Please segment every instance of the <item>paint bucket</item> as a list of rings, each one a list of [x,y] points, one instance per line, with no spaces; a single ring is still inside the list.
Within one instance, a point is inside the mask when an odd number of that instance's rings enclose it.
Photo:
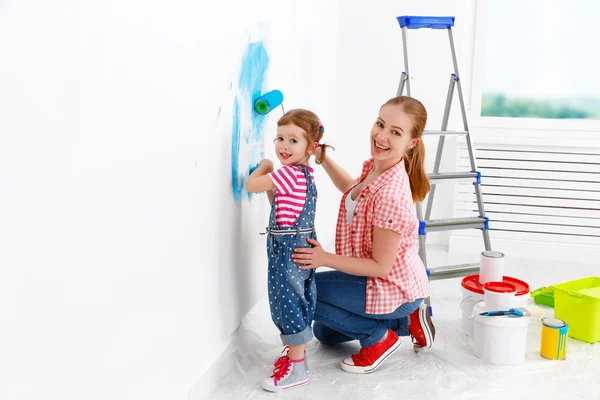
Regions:
[[[565,360],[567,351],[567,341],[568,325],[562,319],[546,317],[542,319],[542,327],[541,338],[540,355],[545,358],[553,360]]]
[[[503,280],[504,272],[504,254],[500,252],[494,251],[485,251],[481,253],[479,278],[479,282],[482,284],[489,282],[500,282]]]
[[[527,333],[530,317],[496,316],[482,316],[481,313],[486,311],[487,306],[483,303],[478,303],[473,307],[474,321],[474,354],[482,360],[499,365],[516,365],[525,361],[527,337]]]
[[[461,283],[462,299],[460,306],[462,311],[462,317],[461,326],[463,331],[468,335],[473,336],[474,332],[473,307],[478,303],[484,301],[484,295],[483,286],[479,282],[479,275],[476,274],[465,277]],[[521,280],[507,276],[504,276],[503,282],[512,284],[517,288],[517,292],[513,299],[513,307],[527,307],[529,300],[530,288],[528,284]],[[484,310],[487,311],[494,311],[492,310]]]
[[[515,306],[514,297],[516,295],[517,291],[516,287],[510,283],[502,282],[488,282],[483,285],[485,305],[489,308],[489,311],[502,310],[508,310]]]

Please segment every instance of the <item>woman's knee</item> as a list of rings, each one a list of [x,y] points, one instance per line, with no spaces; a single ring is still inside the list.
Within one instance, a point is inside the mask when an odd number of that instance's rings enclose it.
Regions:
[[[323,343],[327,343],[326,330],[326,329],[330,329],[321,323],[315,322],[313,324],[313,333],[316,339]]]
[[[315,322],[313,324],[313,336],[323,344],[335,344],[347,341],[352,339],[332,329],[321,323]]]

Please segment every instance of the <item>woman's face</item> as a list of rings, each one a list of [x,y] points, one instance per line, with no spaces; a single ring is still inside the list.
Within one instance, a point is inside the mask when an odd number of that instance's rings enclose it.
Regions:
[[[400,161],[407,151],[412,148],[418,143],[420,139],[412,139],[411,134],[413,126],[413,121],[411,117],[403,111],[402,106],[390,105],[386,105],[381,108],[378,117],[371,131],[371,156],[378,162],[384,161],[388,162],[392,165]]]

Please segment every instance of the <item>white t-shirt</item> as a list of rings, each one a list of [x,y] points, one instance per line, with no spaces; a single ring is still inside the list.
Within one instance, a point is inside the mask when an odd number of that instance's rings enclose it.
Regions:
[[[356,200],[351,200],[352,194],[350,193],[346,196],[345,205],[347,213],[347,219],[348,225],[352,225],[352,219],[354,211],[356,204]]]

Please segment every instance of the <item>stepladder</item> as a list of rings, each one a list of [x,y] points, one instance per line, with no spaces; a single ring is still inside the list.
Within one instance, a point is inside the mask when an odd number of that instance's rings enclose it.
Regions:
[[[437,148],[432,172],[428,173],[431,189],[425,201],[416,204],[416,211],[419,222],[419,255],[427,270],[430,280],[451,278],[464,276],[477,272],[480,263],[470,263],[429,267],[427,259],[426,239],[429,232],[465,229],[480,229],[483,237],[483,243],[485,251],[491,251],[491,245],[489,235],[489,220],[486,215],[481,188],[481,175],[477,168],[472,139],[468,124],[452,30],[454,25],[455,17],[419,16],[399,16],[397,20],[402,30],[404,65],[397,91],[398,96],[405,94],[411,97],[411,77],[409,69],[407,38],[407,30],[430,29],[447,31],[454,72],[450,72],[450,77],[440,130],[425,130],[422,135],[438,137]],[[470,217],[431,219],[432,208],[437,185],[445,183],[472,182],[478,210],[478,215]],[[470,171],[461,171],[441,172],[440,169],[446,138],[450,135],[464,136],[469,157]],[[448,126],[453,98],[457,91],[462,119],[463,130],[448,130]]]

